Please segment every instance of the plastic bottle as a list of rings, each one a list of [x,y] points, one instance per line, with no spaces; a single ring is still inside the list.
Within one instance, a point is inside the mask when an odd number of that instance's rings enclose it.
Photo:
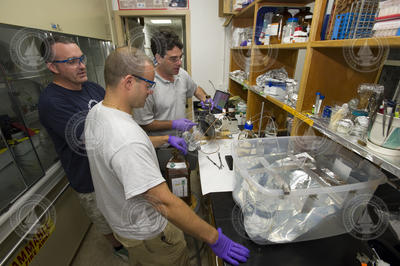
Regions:
[[[260,35],[259,40],[261,43],[262,44],[269,44],[269,37],[268,26],[270,25],[273,14],[272,12],[269,12],[265,13],[264,17],[262,30]]]
[[[241,131],[238,137],[239,140],[244,139],[246,139],[257,138],[257,137],[253,130],[253,125],[251,121],[249,120],[248,122],[247,120],[244,126],[244,130]]]
[[[288,11],[287,8],[285,8],[281,10],[281,11],[274,14],[271,20],[269,35],[270,35],[270,44],[277,44],[281,43],[282,33],[284,24],[287,19],[291,17],[291,15]]]
[[[289,18],[286,22],[282,35],[282,43],[292,43],[293,37],[296,27],[298,27],[298,19],[296,18]]]
[[[191,199],[190,178],[190,169],[188,161],[176,150],[173,150],[173,155],[168,161],[166,165],[166,179],[169,187],[173,194],[178,197],[185,201],[190,207],[191,203]]]
[[[292,42],[294,43],[298,43],[307,42],[308,40],[308,36],[307,32],[303,30],[303,27],[299,26],[297,28],[296,26],[295,33],[294,31]]]

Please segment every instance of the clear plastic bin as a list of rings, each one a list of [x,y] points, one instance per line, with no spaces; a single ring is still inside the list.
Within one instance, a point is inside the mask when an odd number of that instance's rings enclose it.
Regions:
[[[372,196],[378,185],[385,182],[386,177],[377,167],[340,145],[326,138],[318,137],[281,137],[277,138],[250,139],[233,142],[232,150],[236,183],[233,193],[233,198],[240,207],[243,215],[243,226],[250,239],[259,244],[271,244],[310,240],[342,234],[346,232],[342,217],[342,211],[347,202],[359,195]]]

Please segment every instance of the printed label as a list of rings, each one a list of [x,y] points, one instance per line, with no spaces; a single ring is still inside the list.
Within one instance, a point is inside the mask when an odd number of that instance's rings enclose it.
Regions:
[[[305,19],[312,19],[312,15],[307,15],[306,14]]]
[[[166,168],[173,169],[182,169],[186,168],[186,163],[184,162],[168,162]]]
[[[188,195],[188,190],[187,183],[188,185],[187,178],[185,177],[181,177],[179,178],[175,178],[171,180],[172,186],[172,190],[173,194],[179,197],[187,197]]]
[[[278,23],[272,23],[271,25],[270,23],[269,34],[271,36],[276,36],[278,35],[278,31],[279,25]]]

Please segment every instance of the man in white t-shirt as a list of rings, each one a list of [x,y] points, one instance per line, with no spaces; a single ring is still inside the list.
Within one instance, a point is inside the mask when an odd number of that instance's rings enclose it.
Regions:
[[[155,151],[153,145],[144,131],[133,119],[131,115],[132,108],[143,106],[154,82],[154,68],[149,58],[145,56],[143,52],[134,48],[124,47],[118,49],[110,54],[105,63],[105,71],[106,93],[104,100],[92,108],[87,117],[85,127],[85,141],[97,199],[97,204],[109,223],[116,237],[130,252],[131,265],[190,265],[183,231],[209,244],[215,254],[230,263],[236,265],[247,260],[249,252],[246,248],[232,241],[223,234],[220,228],[217,230],[202,220],[180,199],[172,194],[160,172]]]

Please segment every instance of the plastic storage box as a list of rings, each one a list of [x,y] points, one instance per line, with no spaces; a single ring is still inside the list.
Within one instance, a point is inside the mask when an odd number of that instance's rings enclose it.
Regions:
[[[333,236],[347,232],[342,213],[350,201],[361,195],[364,199],[372,196],[378,185],[385,182],[386,177],[377,167],[340,145],[324,137],[303,137],[287,137],[239,140],[233,143],[232,150],[236,183],[233,193],[233,198],[239,206],[242,212],[244,229],[250,239],[259,244],[270,244],[309,240]]]

